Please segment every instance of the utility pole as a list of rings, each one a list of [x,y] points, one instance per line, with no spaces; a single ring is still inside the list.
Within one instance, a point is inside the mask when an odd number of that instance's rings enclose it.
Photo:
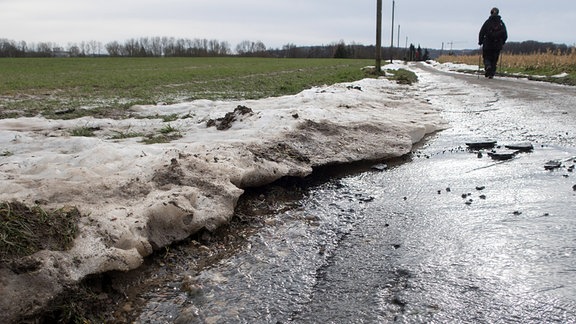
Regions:
[[[381,49],[382,45],[381,40],[382,42],[382,0],[377,0],[377,11],[376,44],[376,73],[379,74],[381,73],[381,57],[382,51]]]
[[[406,36],[405,41],[404,59],[405,61],[408,60],[408,36]]]
[[[399,23],[397,31],[397,48],[400,48],[400,31],[401,26]]]
[[[390,63],[393,63],[393,56],[394,38],[394,20],[395,4],[395,0],[393,0],[392,3],[392,20],[391,37],[390,56]]]

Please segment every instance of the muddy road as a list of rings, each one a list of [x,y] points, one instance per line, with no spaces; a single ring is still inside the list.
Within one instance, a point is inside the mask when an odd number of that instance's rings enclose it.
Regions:
[[[414,69],[419,74],[418,97],[441,109],[451,128],[431,136],[404,159],[323,171],[300,184],[287,187],[271,186],[253,194],[238,213],[236,221],[248,223],[217,237],[205,233],[160,255],[131,279],[115,278],[112,286],[125,293],[115,314],[117,320],[144,323],[399,323],[441,322],[513,323],[576,322],[576,177],[573,172],[576,161],[576,93],[574,88],[511,78],[485,79],[470,75],[442,72],[421,64]],[[465,144],[488,140],[497,141],[493,148],[471,148]],[[525,151],[505,150],[505,146],[530,143],[534,149]],[[199,261],[199,250],[211,262]],[[509,154],[510,160],[492,152]],[[220,251],[217,258],[211,251]]]

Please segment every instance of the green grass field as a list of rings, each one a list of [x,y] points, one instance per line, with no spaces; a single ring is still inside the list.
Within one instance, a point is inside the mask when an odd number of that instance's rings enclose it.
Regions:
[[[371,60],[331,59],[228,58],[42,58],[0,59],[0,118],[43,115],[49,118],[74,118],[86,116],[121,118],[126,117],[126,108],[135,104],[175,103],[200,99],[252,99],[293,94],[313,86],[358,80],[368,76],[360,69],[375,63]]]

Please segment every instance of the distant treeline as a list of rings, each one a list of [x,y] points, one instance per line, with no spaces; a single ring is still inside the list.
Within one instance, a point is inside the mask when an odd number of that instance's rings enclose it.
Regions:
[[[230,56],[296,58],[339,58],[374,59],[376,49],[375,45],[346,44],[342,41],[327,45],[309,46],[298,46],[294,44],[287,44],[279,48],[268,48],[260,41],[243,41],[236,45],[233,51],[229,43],[205,39],[180,39],[165,37],[153,37],[149,38],[130,39],[121,43],[115,41],[105,44],[94,41],[69,44],[65,49],[54,43],[46,43],[28,44],[24,42],[17,42],[5,39],[0,39],[0,57],[90,57],[99,56],[122,57],[207,57]],[[429,57],[428,50],[422,50],[411,45],[409,49],[390,48],[386,47],[382,49],[382,58],[387,59],[391,58],[398,59],[423,60]]]
[[[92,56],[133,57],[198,57],[237,56],[272,57],[301,58],[341,58],[374,59],[376,49],[374,45],[346,44],[342,41],[327,45],[309,46],[298,46],[294,44],[287,44],[279,48],[267,48],[261,41],[241,41],[233,50],[228,42],[204,39],[188,39],[168,37],[145,37],[136,39],[130,39],[120,43],[116,41],[105,44],[94,41],[82,42],[78,44],[70,44],[65,48],[54,43],[44,42],[33,44],[29,44],[23,41],[18,42],[6,39],[0,39],[0,57],[81,57]],[[506,44],[505,51],[514,54],[525,54],[550,51],[561,54],[570,52],[570,47],[563,44],[545,43],[533,41],[511,42]],[[424,50],[411,44],[409,48],[392,48],[384,47],[381,54],[384,59],[392,58],[396,59],[417,60],[433,59],[442,53],[438,50]],[[465,51],[451,51],[455,54],[474,50]]]
[[[279,49],[267,48],[265,44],[260,41],[241,41],[233,50],[229,43],[206,39],[189,39],[165,37],[150,37],[146,38],[130,39],[120,43],[116,41],[105,44],[96,41],[82,42],[78,44],[70,44],[65,48],[54,43],[46,42],[34,44],[29,44],[23,41],[17,42],[5,39],[0,39],[0,57],[75,57],[98,56],[125,57],[198,57],[237,56],[272,57],[309,58],[347,57],[354,58],[369,58],[374,57],[375,47],[355,44],[347,45],[342,42],[328,45],[299,47],[293,44],[288,44]]]
[[[522,42],[510,42],[505,44],[504,51],[513,54],[532,54],[534,53],[551,51],[555,53],[562,54],[568,54],[574,46],[570,46],[563,44],[556,44],[549,42],[526,41]]]

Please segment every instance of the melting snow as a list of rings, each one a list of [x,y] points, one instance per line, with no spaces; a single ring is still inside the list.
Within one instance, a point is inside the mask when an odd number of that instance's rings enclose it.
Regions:
[[[128,270],[138,267],[153,250],[184,238],[203,228],[212,230],[230,220],[238,198],[246,187],[264,185],[285,176],[307,176],[314,166],[398,157],[409,152],[413,143],[420,141],[425,135],[446,127],[437,110],[419,96],[418,86],[399,85],[386,79],[366,79],[361,81],[313,88],[292,96],[242,101],[211,101],[205,100],[169,105],[131,107],[135,117],[123,120],[84,118],[73,120],[50,120],[39,117],[0,120],[0,201],[20,200],[30,204],[38,203],[48,207],[77,206],[83,216],[79,235],[72,250],[64,252],[42,251],[30,257],[41,262],[43,267],[32,275],[55,283],[48,286],[34,285],[28,274],[16,274],[1,268],[1,288],[16,290],[27,284],[37,290],[38,300],[55,294],[67,283],[81,279],[89,274],[112,270]],[[147,134],[158,133],[168,125],[183,136],[165,144],[144,144],[141,138],[113,139],[113,135],[130,133]],[[250,113],[230,115],[230,128],[222,130],[207,126],[209,120],[216,120],[235,110],[239,106],[249,108]],[[71,137],[71,129],[87,127],[95,131],[95,137]],[[178,115],[180,119],[166,123],[161,116]],[[400,65],[385,68],[409,67]]]

